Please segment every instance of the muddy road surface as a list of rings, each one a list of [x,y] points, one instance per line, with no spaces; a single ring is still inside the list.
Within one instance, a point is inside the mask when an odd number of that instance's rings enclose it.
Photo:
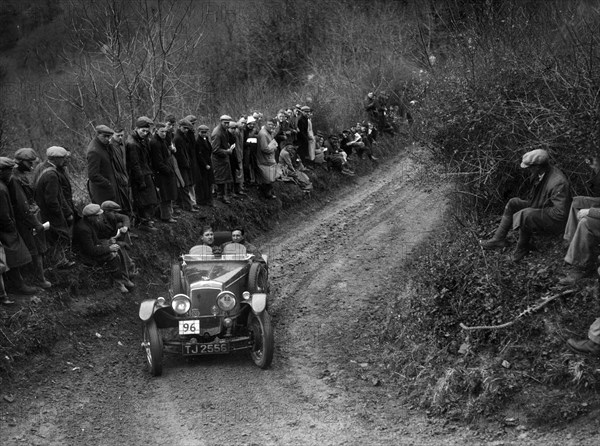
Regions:
[[[370,324],[369,314],[386,311],[386,296],[396,292],[386,284],[406,260],[413,246],[440,224],[445,204],[444,187],[417,187],[411,179],[419,168],[407,158],[381,167],[369,178],[357,178],[353,187],[323,205],[278,225],[266,239],[254,241],[269,255],[272,290],[271,312],[276,334],[276,353],[270,370],[257,369],[246,354],[195,358],[166,357],[162,377],[152,379],[146,370],[137,311],[143,292],[126,297],[121,316],[91,323],[88,330],[72,333],[49,354],[33,358],[16,379],[12,402],[2,401],[1,445],[279,445],[446,444],[481,443],[474,431],[451,428],[403,405],[401,396],[387,380],[390,372],[383,365],[368,361],[379,347],[375,337],[379,328]]]

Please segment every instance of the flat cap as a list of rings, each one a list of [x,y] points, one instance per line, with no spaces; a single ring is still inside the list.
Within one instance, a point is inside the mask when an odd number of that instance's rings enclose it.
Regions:
[[[181,119],[178,123],[179,126],[185,128],[192,130],[193,130],[193,126],[191,122],[185,118],[183,119]]]
[[[209,131],[209,127],[203,124],[198,127],[199,132],[200,131]]]
[[[220,117],[220,121],[233,121],[233,119],[228,115],[223,115]]]
[[[15,162],[13,159],[6,157],[0,157],[0,169],[4,170],[5,169],[9,169],[14,167],[16,163]]]
[[[53,157],[66,157],[70,155],[68,151],[64,148],[59,146],[50,146],[46,151],[46,155],[48,158]]]
[[[197,120],[196,116],[192,115],[189,115],[183,118],[184,119],[194,124]]]
[[[113,201],[109,200],[103,202],[100,206],[103,211],[119,211],[123,208],[117,203]]]
[[[300,104],[296,104],[295,107],[295,108],[300,110],[302,107]]]
[[[247,120],[247,124],[255,123],[256,121],[256,120],[253,116],[249,116]]]
[[[549,156],[546,150],[542,149],[536,149],[526,153],[523,156],[521,164],[521,168],[527,168],[534,165],[540,165],[547,164],[549,160]]]
[[[306,112],[310,112],[311,110],[312,109],[308,106],[305,105],[301,107],[301,111]]]
[[[93,216],[102,214],[103,212],[100,205],[91,203],[91,204],[86,205],[83,209],[82,213],[84,217],[87,216]]]
[[[115,133],[112,129],[105,125],[99,125],[95,127],[95,129],[98,135],[99,134],[108,135],[109,136],[114,134]]]
[[[149,118],[145,116],[144,116],[137,118],[135,125],[136,128],[150,128],[151,125],[154,125],[154,122]]]
[[[14,155],[14,158],[19,161],[34,161],[39,158],[38,154],[37,153],[34,149],[30,148],[21,148],[16,151]]]

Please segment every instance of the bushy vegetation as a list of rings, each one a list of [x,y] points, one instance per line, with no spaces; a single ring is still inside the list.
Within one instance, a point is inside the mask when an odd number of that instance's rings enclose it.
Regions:
[[[403,384],[421,391],[416,399],[433,412],[464,419],[493,414],[511,404],[520,404],[519,410],[529,422],[542,424],[566,421],[596,407],[586,403],[597,400],[600,384],[596,360],[571,355],[564,344],[568,337],[585,337],[589,325],[600,312],[597,300],[597,280],[591,279],[576,285],[574,292],[551,303],[541,311],[526,316],[507,328],[470,331],[462,330],[458,324],[491,326],[509,322],[529,307],[565,290],[556,284],[564,271],[563,260],[565,250],[558,238],[537,240],[539,250],[517,266],[510,261],[510,248],[499,252],[484,252],[477,241],[491,237],[505,202],[512,196],[524,196],[531,186],[519,166],[523,153],[540,147],[549,151],[552,160],[570,178],[574,195],[585,195],[589,169],[584,168],[584,158],[598,151],[598,95],[600,79],[596,69],[600,55],[597,37],[600,24],[600,9],[592,2],[505,2],[457,2],[440,26],[446,35],[444,53],[427,76],[427,93],[418,107],[423,141],[427,141],[438,167],[434,170],[457,180],[447,226],[413,258],[412,275],[422,278],[409,304],[397,303],[399,318],[387,333],[411,353],[410,357],[399,348],[395,361],[400,372],[412,377]],[[412,340],[396,338],[394,329],[405,323],[413,328]]]

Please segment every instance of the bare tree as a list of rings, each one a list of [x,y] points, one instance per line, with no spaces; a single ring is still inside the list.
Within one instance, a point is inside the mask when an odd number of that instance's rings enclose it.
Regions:
[[[206,14],[196,8],[199,3],[192,0],[104,0],[91,2],[86,0],[70,0],[70,23],[76,37],[67,49],[69,64],[74,83],[68,86],[55,83],[50,99],[66,101],[91,124],[102,118],[106,122],[123,124],[128,120],[132,125],[137,116],[145,113],[155,119],[161,119],[167,109],[184,109],[187,100],[198,102],[197,98],[203,94],[203,76],[192,71],[190,60],[202,39],[202,23]]]

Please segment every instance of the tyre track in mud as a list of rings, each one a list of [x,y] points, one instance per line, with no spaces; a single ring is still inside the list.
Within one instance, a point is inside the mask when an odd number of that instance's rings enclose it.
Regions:
[[[465,443],[467,437],[435,428],[419,414],[412,414],[396,404],[393,389],[353,379],[347,367],[363,367],[361,353],[367,347],[361,333],[366,313],[385,311],[386,297],[398,292],[385,284],[391,274],[396,274],[412,248],[440,223],[445,203],[443,187],[426,192],[411,184],[411,177],[421,168],[405,157],[377,169],[371,177],[357,178],[355,187],[340,194],[328,204],[294,222],[284,222],[265,239],[256,241],[269,256],[273,300],[270,307],[276,332],[276,350],[272,368],[265,371],[256,368],[245,354],[186,359],[172,356],[165,361],[164,376],[152,379],[145,371],[139,329],[134,316],[89,331],[90,339],[73,340],[60,358],[77,358],[59,373],[50,374],[33,399],[22,401],[22,419],[1,434],[2,444],[194,445],[237,444],[255,445],[272,444],[417,444]],[[326,371],[340,374],[335,381],[321,379]],[[136,302],[130,302],[123,310],[137,315]],[[102,339],[94,339],[94,331],[103,333]],[[86,348],[85,343],[94,344],[93,352]]]

